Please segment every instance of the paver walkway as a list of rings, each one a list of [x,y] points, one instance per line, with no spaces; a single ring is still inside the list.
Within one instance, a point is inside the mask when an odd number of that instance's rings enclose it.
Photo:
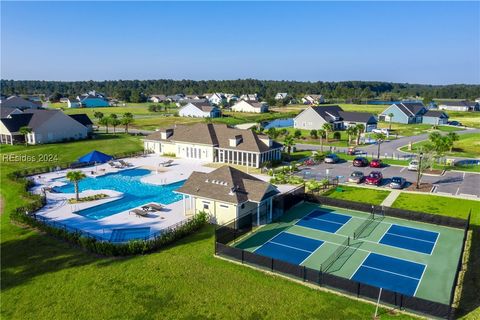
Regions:
[[[402,192],[399,190],[392,190],[389,195],[385,198],[381,204],[381,206],[386,206],[390,207],[394,202],[400,194]]]

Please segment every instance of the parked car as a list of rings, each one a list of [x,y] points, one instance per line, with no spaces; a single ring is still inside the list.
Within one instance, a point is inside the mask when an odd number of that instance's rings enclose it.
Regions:
[[[349,182],[356,183],[358,184],[362,182],[363,181],[365,176],[364,176],[363,172],[359,171],[353,171],[348,179]]]
[[[381,184],[383,177],[382,173],[378,171],[372,171],[365,179],[365,183],[371,185],[377,185],[377,186]]]
[[[373,168],[381,168],[383,165],[383,163],[381,159],[374,159],[370,162],[369,166]]]
[[[353,166],[358,167],[364,167],[369,165],[369,160],[364,157],[356,157],[353,161]]]
[[[407,169],[410,171],[417,171],[418,169],[419,162],[416,160],[412,160],[409,164]]]
[[[462,126],[462,123],[461,123],[457,121],[448,121],[447,123],[448,125],[457,126]]]
[[[374,129],[370,132],[375,133],[380,133],[384,134],[388,136],[389,134],[389,129],[385,128],[378,128]]]
[[[406,183],[406,179],[402,177],[392,177],[389,186],[393,189],[403,189]]]
[[[347,151],[347,155],[356,155],[357,151],[358,150],[354,147],[349,147],[349,149]]]
[[[335,154],[330,154],[326,156],[324,160],[325,163],[335,163],[339,162],[340,158]]]

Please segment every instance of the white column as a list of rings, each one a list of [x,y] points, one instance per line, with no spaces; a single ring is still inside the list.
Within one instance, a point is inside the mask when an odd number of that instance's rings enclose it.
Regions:
[[[260,165],[260,153],[256,154],[256,167],[258,168]]]
[[[186,215],[186,199],[184,194],[182,194],[182,200],[184,212],[184,215]]]
[[[257,206],[257,226],[261,225],[260,224],[260,207],[261,201]]]

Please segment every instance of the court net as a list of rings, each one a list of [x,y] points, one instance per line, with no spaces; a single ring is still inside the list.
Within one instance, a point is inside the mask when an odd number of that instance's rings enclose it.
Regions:
[[[350,244],[350,237],[347,237],[331,255],[321,264],[320,269],[321,272],[328,272],[328,271],[333,264],[337,261],[348,248]]]
[[[372,212],[368,217],[361,225],[356,228],[353,235],[353,239],[356,240],[360,238],[363,234],[367,228],[375,219],[375,215],[373,211]]]

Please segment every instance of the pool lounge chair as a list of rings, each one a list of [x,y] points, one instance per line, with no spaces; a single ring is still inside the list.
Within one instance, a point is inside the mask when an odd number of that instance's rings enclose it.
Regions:
[[[130,167],[131,165],[130,163],[126,162],[123,160],[119,160],[118,162],[124,167]]]
[[[169,167],[171,164],[172,166],[173,160],[169,160],[164,162],[163,162],[160,164],[164,167]]]
[[[144,210],[138,209],[134,209],[130,211],[130,213],[134,213],[136,216],[141,217],[146,217],[148,214],[148,212]]]
[[[164,206],[159,204],[151,203],[147,205],[146,206],[156,211],[160,211],[162,210]]]

